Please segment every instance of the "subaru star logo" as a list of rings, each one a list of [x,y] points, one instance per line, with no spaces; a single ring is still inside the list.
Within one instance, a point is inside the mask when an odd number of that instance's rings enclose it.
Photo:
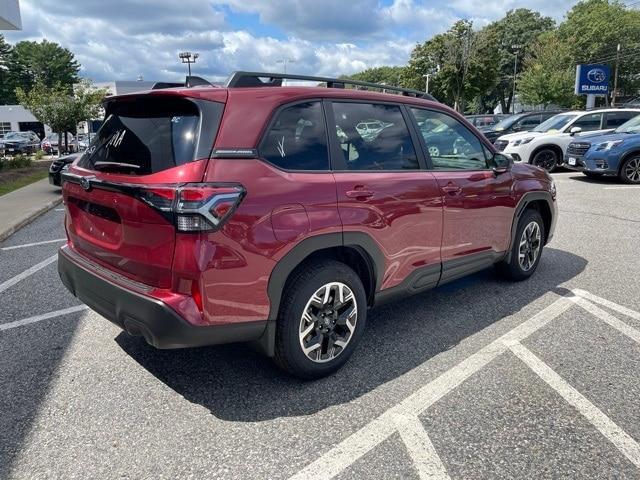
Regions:
[[[599,68],[594,68],[590,70],[589,70],[587,74],[587,77],[591,82],[596,83],[600,83],[604,81],[605,81],[606,77],[605,71]]]
[[[90,178],[88,177],[82,177],[80,180],[80,186],[86,191],[90,190],[91,186]]]

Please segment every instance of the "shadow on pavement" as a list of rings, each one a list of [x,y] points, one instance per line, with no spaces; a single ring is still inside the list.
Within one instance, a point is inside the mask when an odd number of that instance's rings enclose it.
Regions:
[[[588,177],[582,173],[576,172],[576,174],[569,177],[569,179],[577,181],[584,183],[615,185],[626,185],[616,176],[608,176]]]
[[[275,367],[272,362],[244,345],[230,345],[197,349],[167,351],[153,349],[137,338],[121,333],[116,340],[121,348],[161,381],[188,400],[206,407],[216,417],[231,421],[261,421],[280,417],[309,415],[331,406],[351,401],[412,369],[505,317],[518,311],[533,301],[558,287],[583,271],[587,263],[585,259],[564,251],[546,248],[538,270],[532,279],[518,283],[503,282],[497,278],[491,269],[431,291],[370,311],[366,330],[360,345],[345,367],[330,377],[314,382],[302,382],[288,376]]]

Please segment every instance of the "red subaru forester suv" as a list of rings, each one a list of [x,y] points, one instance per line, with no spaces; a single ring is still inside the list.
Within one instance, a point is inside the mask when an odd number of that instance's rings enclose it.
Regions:
[[[70,291],[91,308],[132,335],[139,335],[156,348],[177,348],[252,341],[287,371],[302,378],[317,378],[335,371],[347,361],[362,336],[369,308],[400,296],[418,293],[493,265],[500,274],[517,281],[527,278],[536,270],[543,248],[553,234],[557,214],[555,185],[547,173],[531,165],[514,165],[455,111],[414,91],[385,86],[386,93],[344,87],[344,80],[237,72],[223,88],[207,85],[161,88],[137,94],[106,98],[105,121],[87,151],[62,175],[68,242],[59,252],[59,276]],[[324,82],[323,86],[282,86],[284,77]]]

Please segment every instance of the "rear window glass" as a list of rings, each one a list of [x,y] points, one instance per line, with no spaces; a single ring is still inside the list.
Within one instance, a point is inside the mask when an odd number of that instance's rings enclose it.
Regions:
[[[194,160],[198,142],[200,115],[196,105],[186,100],[162,99],[143,99],[118,103],[109,107],[105,121],[97,133],[92,139],[91,143],[79,162],[79,166],[94,170],[141,175],[153,174]]]

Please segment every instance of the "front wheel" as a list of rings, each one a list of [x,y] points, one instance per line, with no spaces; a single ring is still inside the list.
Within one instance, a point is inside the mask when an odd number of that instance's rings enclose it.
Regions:
[[[556,152],[551,149],[546,148],[537,152],[534,156],[531,162],[534,165],[544,169],[545,170],[550,173],[556,169],[558,162],[558,156]]]
[[[624,183],[633,184],[640,184],[640,157],[631,157],[624,162],[621,169],[619,174],[620,178]]]
[[[306,379],[319,378],[333,373],[345,364],[355,349],[362,335],[365,326],[367,307],[365,291],[362,282],[356,273],[345,264],[332,260],[322,260],[305,265],[287,282],[276,327],[275,361],[279,366],[292,375]]]
[[[538,211],[531,209],[526,209],[518,222],[516,233],[513,244],[511,248],[509,259],[497,264],[496,267],[500,275],[510,280],[519,281],[529,278],[536,271],[541,256],[544,243],[545,233],[543,219]]]

